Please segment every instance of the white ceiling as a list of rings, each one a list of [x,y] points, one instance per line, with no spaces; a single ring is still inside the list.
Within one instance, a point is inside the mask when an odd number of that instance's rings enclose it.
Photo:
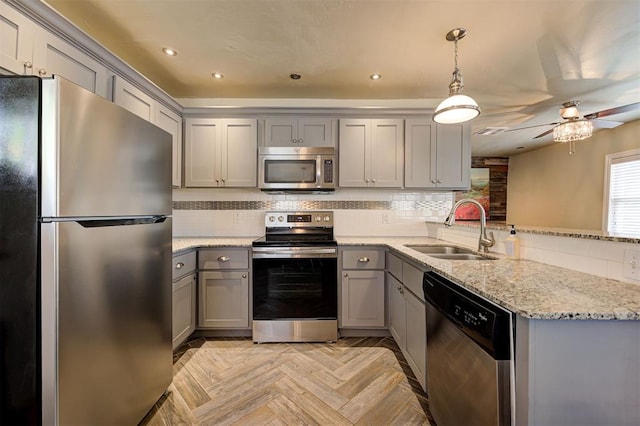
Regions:
[[[454,44],[445,40],[445,34],[455,27],[465,27],[469,34],[459,42],[459,66],[464,77],[465,93],[477,99],[483,114],[472,122],[473,133],[485,127],[522,127],[560,121],[558,110],[564,101],[579,99],[579,111],[584,114],[640,101],[640,0],[285,0],[48,0],[49,4],[175,98],[262,98],[265,106],[274,98],[290,98],[293,106],[302,99],[337,99],[336,105],[361,103],[399,105],[432,109],[447,96],[453,66]],[[552,138],[531,139],[552,126],[543,127],[472,138],[473,155],[507,155],[550,144]],[[640,111],[607,117],[611,120],[628,121],[640,118]],[[168,57],[160,51],[165,45],[178,50],[178,57]],[[210,77],[212,72],[222,72],[225,77],[218,81]],[[375,82],[368,78],[375,71],[384,77]],[[303,75],[298,81],[289,79],[291,72]]]

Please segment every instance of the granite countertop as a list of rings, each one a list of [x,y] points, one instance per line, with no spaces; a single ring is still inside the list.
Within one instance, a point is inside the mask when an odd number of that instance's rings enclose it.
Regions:
[[[174,255],[191,250],[191,249],[211,247],[251,247],[253,241],[260,236],[254,237],[193,237],[173,238],[172,247]]]
[[[404,246],[408,244],[445,245],[465,246],[427,237],[336,237],[339,245],[354,246],[385,246],[416,264],[433,270],[474,292],[523,317],[534,319],[586,320],[640,320],[640,285],[626,283],[528,260],[512,260],[501,254],[488,253],[494,260],[479,261],[449,260],[434,258]],[[200,247],[250,247],[254,238],[177,238],[172,241],[174,254]]]
[[[619,242],[636,244],[640,244],[640,238],[610,234],[602,231],[594,230],[588,230],[561,228],[540,227],[532,226],[521,226],[515,225],[517,233],[525,233],[554,236],[607,241]],[[487,229],[492,230],[509,231],[511,226],[503,222],[487,222]],[[479,221],[465,221],[457,220],[452,226],[456,227],[479,228],[480,226]],[[442,222],[437,222],[429,221],[429,223],[444,225]]]
[[[405,244],[446,245],[463,246],[432,238],[400,237],[393,238],[357,237],[336,238],[341,245],[383,245],[418,264],[429,268],[452,280],[466,288],[526,318],[539,319],[587,319],[606,320],[610,319],[631,320],[640,320],[640,285],[622,282],[541,263],[524,260],[512,260],[501,254],[489,253],[496,260],[477,261],[447,260],[434,258],[406,247]]]

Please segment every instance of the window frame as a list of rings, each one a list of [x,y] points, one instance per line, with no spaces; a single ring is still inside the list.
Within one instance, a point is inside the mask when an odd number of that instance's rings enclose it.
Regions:
[[[604,233],[609,234],[609,222],[610,186],[611,168],[612,164],[636,161],[640,161],[640,149],[631,149],[633,150],[624,151],[605,155],[604,189],[603,200],[602,229]]]

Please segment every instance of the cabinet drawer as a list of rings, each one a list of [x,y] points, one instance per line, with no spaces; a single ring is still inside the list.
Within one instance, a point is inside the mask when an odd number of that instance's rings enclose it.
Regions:
[[[172,280],[174,281],[179,278],[183,276],[193,272],[196,268],[196,251],[192,251],[187,253],[186,253],[173,257],[172,262]]]
[[[219,249],[201,249],[199,252],[199,260],[198,264],[200,270],[223,269],[249,269],[249,250],[244,248],[221,248]]]
[[[403,278],[402,273],[403,261],[397,256],[391,253],[387,253],[387,266],[388,272],[392,275],[397,279],[402,282]]]
[[[368,270],[380,270],[385,268],[385,251],[376,249],[360,249],[356,250],[344,250],[342,256],[342,268],[345,269]]]
[[[421,270],[406,262],[403,262],[402,273],[402,281],[404,285],[422,301],[424,301],[423,278],[424,272]]]

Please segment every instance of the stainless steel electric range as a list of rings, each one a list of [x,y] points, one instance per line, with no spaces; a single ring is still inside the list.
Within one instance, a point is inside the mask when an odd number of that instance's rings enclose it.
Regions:
[[[253,241],[253,342],[292,342],[337,341],[337,245],[333,235],[333,211],[288,212],[279,211],[265,213],[265,236]]]

